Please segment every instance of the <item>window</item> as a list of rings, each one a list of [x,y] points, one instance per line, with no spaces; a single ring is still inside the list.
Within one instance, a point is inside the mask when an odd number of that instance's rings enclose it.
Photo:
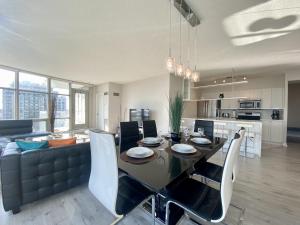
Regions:
[[[51,80],[51,93],[67,95],[69,95],[69,83],[67,82],[55,80]]]
[[[86,105],[85,98],[86,94],[84,93],[75,93],[75,124],[81,125],[79,124],[85,124],[86,122],[86,114],[85,116],[86,109]]]
[[[59,132],[68,131],[69,129],[69,119],[55,119],[55,126],[54,124],[55,130],[54,128],[55,132]]]
[[[33,130],[34,132],[39,131],[47,131],[47,121],[34,121],[33,124]]]
[[[86,127],[88,111],[86,106],[89,87],[83,84],[75,83],[71,83],[71,81],[65,81],[49,78],[45,76],[27,72],[20,71],[13,69],[0,68],[0,120],[17,119],[29,119],[33,120],[33,131],[45,131],[50,130],[49,123],[49,118],[51,106],[51,101],[55,99],[55,118],[54,131],[59,132],[68,131],[71,125],[74,129]],[[78,90],[80,92],[76,92],[76,96],[70,92],[71,88],[74,90]]]
[[[70,97],[69,95],[70,91],[70,87],[69,82],[62,81],[56,80],[51,80],[51,99],[56,102],[55,105],[55,122],[54,127],[56,132],[66,131],[69,130],[70,110],[69,111],[70,101]]]
[[[48,87],[47,82],[48,84],[48,79],[45,77],[40,76],[22,72],[20,72],[19,75],[19,89],[24,90],[40,92],[48,92]]]
[[[48,117],[48,94],[31,92],[21,91],[19,93],[19,119],[47,119]]]
[[[7,89],[1,89],[0,87],[0,120],[7,120],[14,119],[15,117],[15,91]]]
[[[15,72],[10,70],[0,69],[0,120],[7,120],[14,119],[15,117]]]
[[[2,69],[0,69],[0,87],[5,88],[13,88],[14,90],[15,86],[15,72],[13,71]]]

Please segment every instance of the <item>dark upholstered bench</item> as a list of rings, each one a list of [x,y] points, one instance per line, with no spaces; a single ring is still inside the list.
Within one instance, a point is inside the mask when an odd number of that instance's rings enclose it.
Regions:
[[[11,141],[12,142],[18,139],[24,139],[29,137],[33,137],[46,136],[50,134],[49,132],[33,132],[33,121],[31,120],[1,120],[0,123],[0,137],[5,137]]]

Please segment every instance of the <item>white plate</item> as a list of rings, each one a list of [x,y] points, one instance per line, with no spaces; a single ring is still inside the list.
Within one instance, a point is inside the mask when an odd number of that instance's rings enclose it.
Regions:
[[[185,144],[176,144],[172,146],[171,149],[176,152],[181,153],[188,154],[195,153],[197,151],[193,146]]]
[[[201,134],[197,132],[193,132],[192,131],[191,136],[197,137],[201,137]]]
[[[192,138],[191,141],[197,144],[211,144],[211,141],[209,139],[205,138],[198,137],[196,138]]]
[[[146,158],[152,156],[154,153],[154,151],[148,148],[144,147],[135,147],[130,149],[126,152],[127,156],[134,158]]]
[[[148,144],[159,144],[161,141],[162,140],[158,137],[146,137],[148,138],[144,138],[142,141],[143,143]]]

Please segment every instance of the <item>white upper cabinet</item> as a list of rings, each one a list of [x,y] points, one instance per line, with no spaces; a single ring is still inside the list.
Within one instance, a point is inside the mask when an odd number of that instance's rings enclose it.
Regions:
[[[284,97],[283,88],[272,88],[271,91],[272,107],[276,109],[277,108],[281,109],[284,108]]]
[[[271,109],[272,107],[271,89],[269,88],[265,88],[267,89],[262,89],[261,91],[261,95],[262,107],[260,108],[267,109]]]

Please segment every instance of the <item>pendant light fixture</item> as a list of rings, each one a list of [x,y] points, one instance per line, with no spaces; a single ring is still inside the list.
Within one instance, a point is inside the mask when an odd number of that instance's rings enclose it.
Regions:
[[[182,63],[182,38],[181,31],[182,23],[182,19],[181,19],[182,17],[180,13],[179,12],[180,20],[180,30],[179,34],[180,48],[179,64],[177,64],[176,69],[176,74],[179,76],[183,76],[184,74],[184,67]],[[181,0],[180,5],[180,12],[182,8],[182,0]]]
[[[172,23],[172,0],[169,0],[169,18],[170,16],[169,21],[169,55],[166,61],[166,65],[167,69],[170,73],[174,73],[175,71],[175,59],[176,58],[172,57],[171,46],[172,38],[171,40]]]
[[[192,81],[195,82],[199,82],[200,80],[200,75],[199,71],[197,71],[198,54],[197,47],[198,47],[197,44],[197,26],[195,29],[195,38],[194,42],[195,41],[194,45],[195,49],[195,66],[194,70],[192,74]]]

